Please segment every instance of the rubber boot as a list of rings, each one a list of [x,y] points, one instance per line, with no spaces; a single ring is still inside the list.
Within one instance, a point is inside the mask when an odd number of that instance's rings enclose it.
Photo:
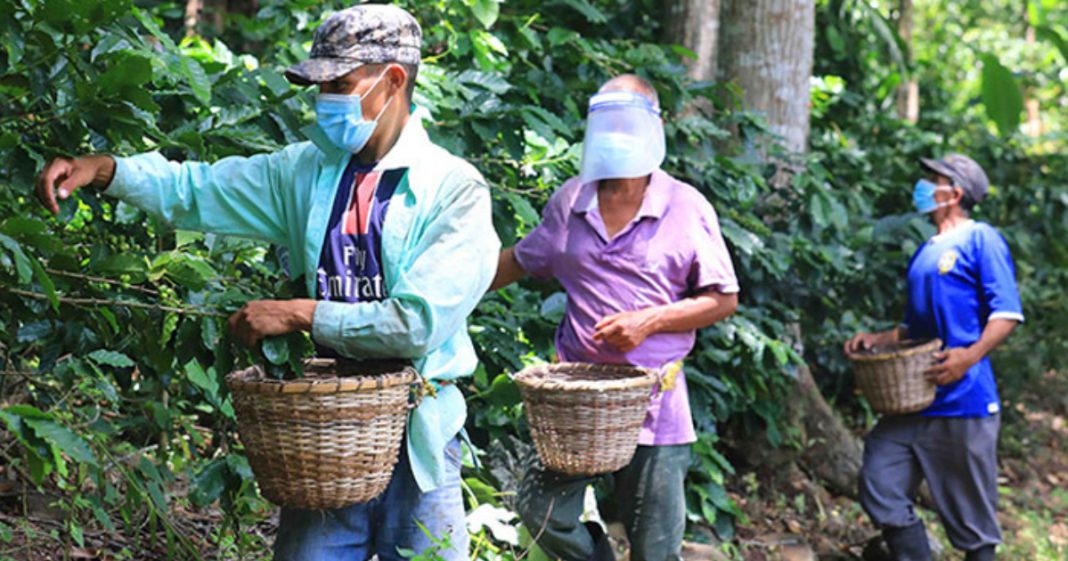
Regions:
[[[925,525],[921,522],[905,527],[888,527],[883,530],[883,536],[894,561],[933,561]]]
[[[965,561],[994,561],[995,557],[996,545],[988,545],[966,553]]]
[[[594,541],[595,546],[590,561],[616,561],[613,549],[606,533],[600,524],[591,521],[584,524]]]

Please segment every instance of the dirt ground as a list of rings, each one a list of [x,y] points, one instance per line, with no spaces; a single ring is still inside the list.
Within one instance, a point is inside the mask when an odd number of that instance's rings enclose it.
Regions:
[[[1005,398],[1000,449],[1000,517],[1005,539],[998,558],[1010,561],[1068,561],[1068,376],[1049,372],[1033,390]],[[737,536],[725,545],[711,546],[699,542],[715,541],[711,533],[697,528],[685,550],[687,560],[729,559],[751,561],[864,560],[865,545],[878,534],[854,500],[834,496],[800,472],[768,474],[757,471],[737,474],[729,483],[730,492],[747,516],[738,523]],[[122,532],[98,527],[84,529],[83,547],[74,544],[68,535],[65,512],[52,505],[56,497],[27,492],[0,465],[0,561],[103,560],[163,560],[172,558],[176,545],[167,543],[160,528],[148,522],[140,530],[140,540],[129,540]],[[276,512],[266,516],[257,524],[237,530],[245,537],[241,541],[226,537],[220,512],[177,509],[169,521],[190,540],[183,547],[198,551],[198,558],[265,559],[276,527]],[[922,511],[930,532],[943,544],[945,560],[959,560],[964,557],[950,548],[934,512]],[[215,545],[218,533],[224,533],[222,549]]]
[[[1004,416],[999,448],[1001,473],[999,477],[1000,516],[1005,542],[999,550],[999,559],[1011,561],[1068,561],[1068,375],[1048,371],[1034,388],[1015,395],[1003,396]],[[734,558],[748,561],[783,560],[863,560],[865,546],[877,533],[857,503],[847,498],[832,496],[799,472],[786,475],[751,472],[736,477],[731,484],[732,495],[749,518],[739,525]],[[925,510],[921,513],[930,531],[943,546],[942,560],[960,560],[964,555],[951,549],[934,512]]]

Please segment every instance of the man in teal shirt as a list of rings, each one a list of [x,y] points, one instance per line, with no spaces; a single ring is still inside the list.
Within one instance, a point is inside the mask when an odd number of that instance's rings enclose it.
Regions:
[[[467,412],[461,392],[447,381],[472,373],[477,362],[465,321],[493,279],[500,245],[492,225],[490,194],[483,178],[473,167],[430,142],[421,122],[422,110],[412,110],[411,95],[419,60],[422,30],[410,14],[393,6],[363,5],[336,12],[317,29],[310,58],[285,73],[294,84],[318,84],[317,123],[304,131],[311,141],[290,145],[274,153],[226,158],[214,163],[170,162],[156,152],[129,157],[96,156],[52,160],[39,175],[35,192],[44,205],[58,213],[57,201],[86,184],[154,213],[179,228],[260,239],[289,249],[291,275],[303,277],[310,299],[254,301],[230,318],[231,333],[249,346],[268,336],[308,330],[321,352],[354,358],[406,358],[441,389],[412,412],[403,455],[386,492],[371,502],[324,513],[283,509],[275,551],[276,560],[366,559],[375,553],[382,561],[400,559],[398,549],[422,551],[431,545],[420,524],[436,537],[451,535],[452,548],[443,554],[446,559],[465,559],[467,540],[460,484],[459,434]]]

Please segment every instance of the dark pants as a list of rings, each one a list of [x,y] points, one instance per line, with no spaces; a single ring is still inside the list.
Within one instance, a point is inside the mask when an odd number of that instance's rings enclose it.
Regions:
[[[876,525],[882,528],[903,528],[919,522],[913,503],[922,480],[926,480],[949,539],[956,548],[969,551],[1002,542],[996,514],[997,500],[997,444],[1000,422],[999,415],[983,418],[908,416],[882,418],[865,439],[864,461],[860,476],[860,503]]]
[[[690,445],[672,446],[639,446],[631,463],[616,473],[599,476],[568,476],[548,471],[537,461],[529,468],[519,488],[518,510],[524,524],[533,537],[541,533],[538,544],[551,558],[567,561],[588,561],[595,551],[594,539],[579,519],[583,511],[585,491],[588,485],[595,484],[607,493],[606,500],[599,501],[603,518],[622,521],[631,545],[630,560],[635,561],[668,561],[681,560],[681,546],[685,525],[684,479],[691,461]]]

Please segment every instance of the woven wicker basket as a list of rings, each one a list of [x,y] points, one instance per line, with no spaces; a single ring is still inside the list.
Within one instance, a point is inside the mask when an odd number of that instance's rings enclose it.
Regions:
[[[852,363],[857,385],[875,412],[891,415],[914,413],[925,409],[934,401],[937,386],[928,380],[922,373],[934,363],[933,354],[941,349],[942,343],[939,339],[927,340],[907,340],[889,347],[876,348],[848,355]]]
[[[232,395],[240,436],[263,496],[281,506],[304,509],[332,509],[369,501],[383,492],[389,483],[401,444],[408,412],[411,386],[419,377],[412,368],[402,363],[385,361],[364,363],[316,359],[307,363],[303,379],[282,381],[265,377],[261,368],[255,367],[231,373],[226,381]]]
[[[636,449],[656,375],[648,370],[629,366],[574,363],[560,363],[530,367],[515,375],[515,380],[521,393],[535,446],[542,462],[549,470],[570,475],[592,475],[616,471],[629,463]]]

